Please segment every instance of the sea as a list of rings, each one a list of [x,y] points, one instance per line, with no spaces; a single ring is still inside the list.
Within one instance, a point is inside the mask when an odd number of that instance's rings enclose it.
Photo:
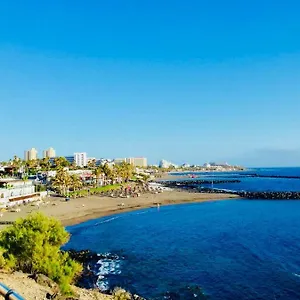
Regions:
[[[97,253],[106,255],[93,264],[92,269],[96,275],[98,288],[104,291],[118,285],[150,300],[171,299],[253,300],[276,300],[293,300],[300,299],[300,200],[285,200],[235,199],[192,204],[165,206],[120,214],[93,220],[66,228],[71,234],[71,239],[65,248],[78,250],[89,249]],[[242,182],[213,185],[217,188],[235,191],[239,190],[250,191],[300,191],[300,168],[258,168],[241,172],[211,173],[195,173],[196,177],[214,179],[226,178],[227,179],[237,178]],[[252,177],[248,174],[262,175],[265,177]],[[283,176],[286,178],[274,178],[274,176]]]

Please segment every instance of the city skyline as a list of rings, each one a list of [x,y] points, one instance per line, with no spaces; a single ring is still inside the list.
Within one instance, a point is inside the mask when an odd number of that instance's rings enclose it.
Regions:
[[[263,2],[255,0],[245,4],[234,1],[201,2],[193,0],[188,5],[181,1],[166,1],[162,4],[156,0],[147,3],[135,1],[110,3],[91,0],[87,6],[77,3],[71,6],[64,0],[51,3],[24,3],[19,0],[13,3],[7,2],[1,4],[0,15],[0,93],[2,114],[0,123],[1,127],[10,129],[2,132],[0,160],[4,160],[15,154],[22,157],[22,149],[29,149],[34,145],[39,149],[47,149],[49,144],[56,145],[59,152],[66,155],[83,149],[92,156],[117,157],[146,156],[151,164],[165,158],[180,164],[185,162],[196,163],[213,160],[248,166],[300,166],[300,141],[297,137],[300,121],[298,117],[300,88],[298,83],[300,78],[300,43],[296,37],[300,34],[298,15],[300,3],[295,2],[291,5],[267,0]]]

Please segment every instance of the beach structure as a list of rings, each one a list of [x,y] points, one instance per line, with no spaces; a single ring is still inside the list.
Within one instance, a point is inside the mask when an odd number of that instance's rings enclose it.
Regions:
[[[11,178],[6,178],[4,179],[0,179],[0,207],[8,207],[20,204],[26,202],[31,202],[39,199],[46,196],[47,192],[41,193],[35,193],[35,187],[32,181],[26,180],[22,180]]]
[[[56,153],[55,148],[54,150],[51,146],[49,149],[43,151],[43,158],[52,158],[56,157]]]
[[[31,149],[24,152],[24,160],[27,161],[32,160],[36,160],[38,155],[38,151],[34,148],[31,148]]]

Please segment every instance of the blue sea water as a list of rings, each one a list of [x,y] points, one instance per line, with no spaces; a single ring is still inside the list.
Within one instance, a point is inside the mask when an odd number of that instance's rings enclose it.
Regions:
[[[115,285],[122,286],[149,299],[201,299],[197,287],[201,286],[205,294],[211,299],[221,300],[242,299],[285,299],[289,300],[300,299],[300,201],[229,200],[204,203],[168,206],[131,212],[90,221],[68,228],[72,236],[67,248],[88,249],[101,253],[111,253],[119,255],[119,259],[101,259],[95,268],[99,275],[98,285],[103,289]],[[288,190],[293,189],[300,191],[300,179],[251,178],[254,182],[247,186],[248,178],[242,178],[244,188],[254,189],[257,184],[273,190],[277,188]],[[283,174],[293,176],[300,173],[300,169],[255,170],[261,172],[279,175]],[[225,176],[223,173],[216,176]],[[260,186],[256,190],[264,188]]]

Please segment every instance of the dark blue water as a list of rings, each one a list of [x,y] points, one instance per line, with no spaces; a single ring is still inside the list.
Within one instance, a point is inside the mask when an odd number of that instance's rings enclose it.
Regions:
[[[270,176],[277,176],[275,175],[286,176],[300,176],[300,168],[266,168],[264,169],[254,169],[244,172],[223,172],[205,173],[201,172],[195,173],[199,179],[212,180],[212,184],[203,184],[200,186],[206,187],[210,187],[228,190],[237,191],[243,191],[241,190],[250,191],[300,191],[300,179],[290,178],[273,178]],[[241,183],[234,183],[214,184],[213,181],[217,179],[237,179],[241,181]],[[271,177],[251,177],[244,175],[256,174]],[[182,180],[189,180],[187,177]]]
[[[300,201],[229,200],[206,203],[170,206],[133,212],[91,221],[68,228],[72,235],[68,248],[90,249],[99,253],[114,253],[120,256],[120,260],[101,260],[96,268],[101,276],[98,283],[102,288],[113,285],[120,285],[149,299],[164,299],[166,291],[173,293],[169,299],[199,299],[198,286],[202,287],[205,294],[212,299],[291,299],[300,299]],[[282,179],[281,186],[287,186],[290,179]]]

